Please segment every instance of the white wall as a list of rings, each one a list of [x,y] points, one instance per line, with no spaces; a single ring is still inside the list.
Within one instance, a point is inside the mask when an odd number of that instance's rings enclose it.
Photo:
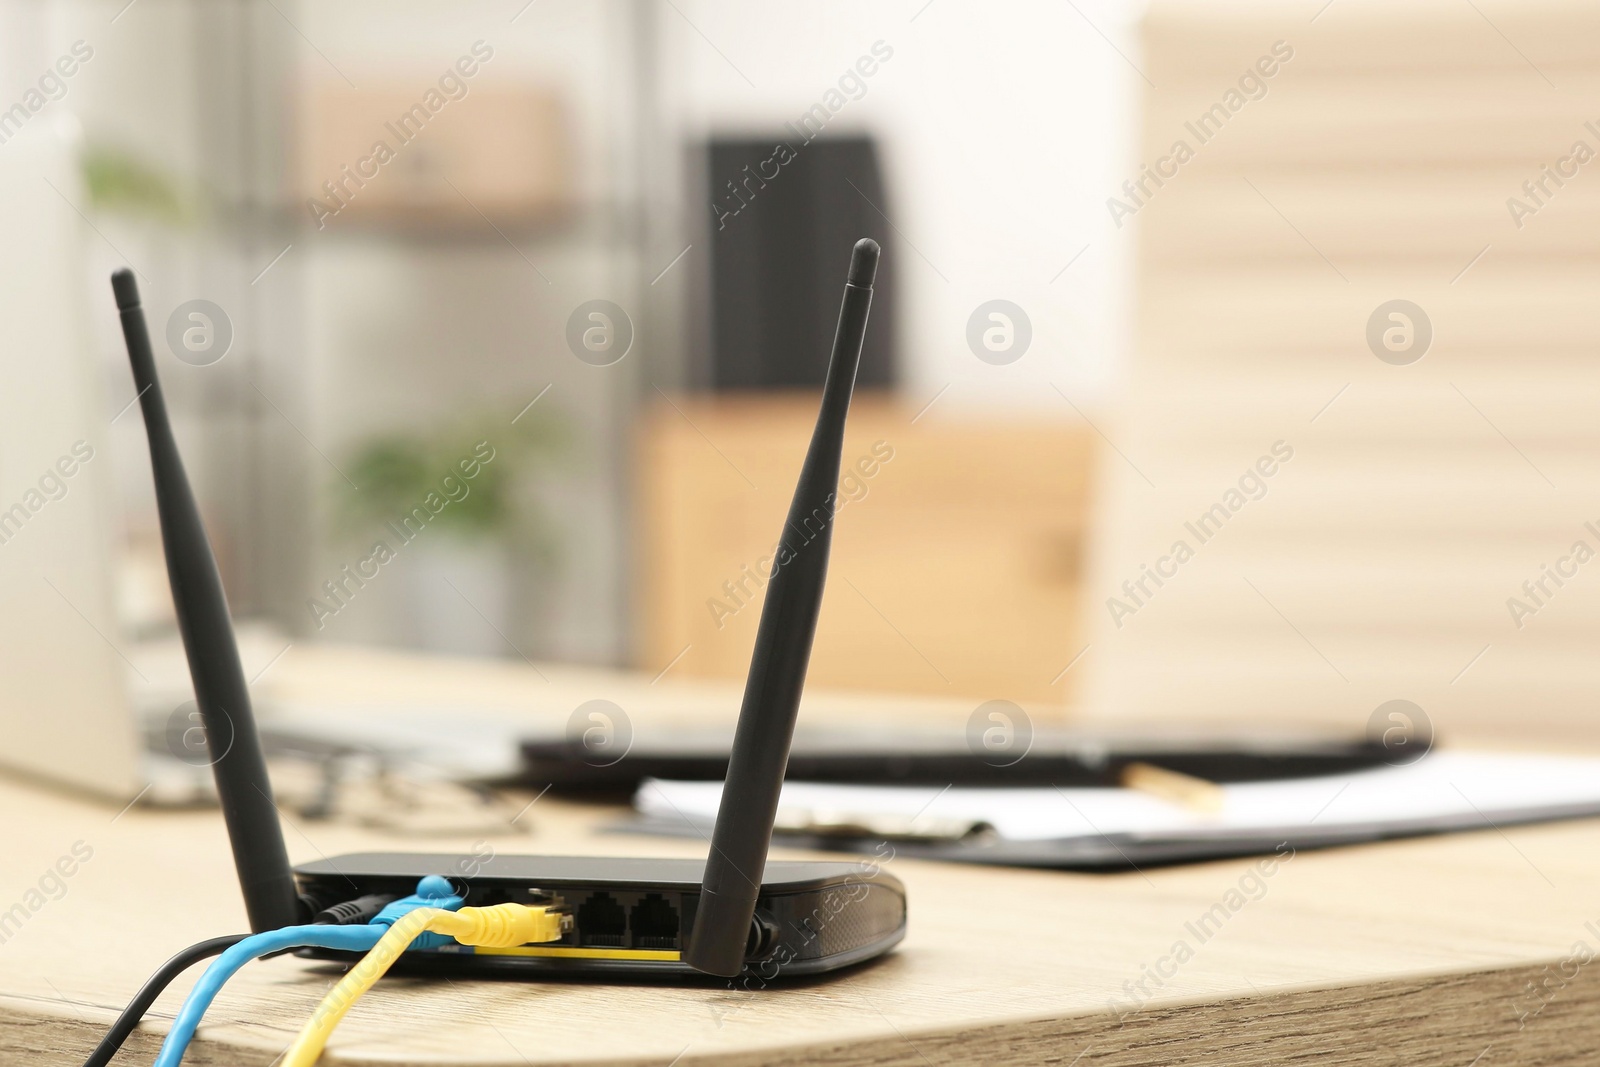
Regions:
[[[894,50],[860,99],[849,102],[829,124],[826,132],[867,131],[882,139],[892,204],[882,206],[901,237],[885,250],[901,259],[903,379],[909,397],[926,399],[950,384],[939,405],[1002,403],[1066,407],[1045,381],[1053,381],[1079,402],[1098,400],[1111,378],[1126,316],[1131,231],[1112,228],[1104,202],[1123,178],[1132,149],[1138,75],[1088,20],[1133,58],[1133,0],[983,3],[949,0],[771,5],[721,0],[681,0],[662,17],[667,44],[687,87],[680,119],[684,137],[772,131],[814,104],[879,39]],[[998,297],[1021,305],[1034,323],[1034,345],[1018,363],[997,367],[976,360],[965,344],[966,320],[978,304]],[[1069,270],[1061,269],[1088,245]]]

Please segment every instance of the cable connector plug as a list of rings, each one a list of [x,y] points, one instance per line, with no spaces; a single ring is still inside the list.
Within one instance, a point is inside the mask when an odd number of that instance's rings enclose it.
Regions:
[[[452,914],[436,916],[429,929],[445,932],[462,944],[481,947],[504,948],[530,943],[542,943],[558,940],[571,925],[571,916],[546,907],[507,903],[485,907],[465,907]]]
[[[454,912],[462,908],[465,898],[456,894],[447,879],[441,876],[431,875],[419,880],[416,891],[413,895],[395,900],[383,907],[370,922],[375,925],[391,927],[403,917],[421,908],[437,909],[446,912]],[[412,948],[437,948],[449,945],[452,941],[446,934],[424,932],[411,943]]]
[[[369,894],[351,900],[340,902],[316,911],[312,917],[313,924],[348,925],[371,923],[385,907],[397,900],[394,894]]]

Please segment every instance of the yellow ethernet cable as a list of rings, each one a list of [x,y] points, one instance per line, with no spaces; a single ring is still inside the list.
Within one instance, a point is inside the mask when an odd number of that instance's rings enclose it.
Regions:
[[[464,907],[456,912],[422,906],[403,915],[349,973],[327,994],[286,1054],[281,1067],[312,1067],[320,1056],[332,1032],[357,999],[366,993],[418,936],[426,932],[445,934],[466,945],[501,948],[558,940],[562,935],[561,915],[544,908],[511,903],[485,907]]]

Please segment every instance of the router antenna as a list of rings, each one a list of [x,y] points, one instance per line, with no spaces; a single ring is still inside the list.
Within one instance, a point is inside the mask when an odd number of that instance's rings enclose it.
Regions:
[[[684,961],[703,972],[732,978],[743,968],[825,584],[846,420],[862,348],[880,250],[872,239],[861,239],[854,247],[817,423],[798,481],[767,590],[696,914]]]
[[[245,905],[252,931],[261,932],[303,922],[220,577],[172,431],[158,378],[135,276],[123,268],[111,277],[147,434],[170,586]]]

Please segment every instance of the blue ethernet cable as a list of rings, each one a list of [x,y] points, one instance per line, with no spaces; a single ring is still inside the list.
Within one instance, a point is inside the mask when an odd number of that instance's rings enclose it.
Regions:
[[[155,1061],[155,1067],[178,1067],[187,1048],[203,1016],[226,981],[251,960],[276,952],[305,947],[360,951],[370,950],[387,930],[387,926],[365,925],[347,926],[308,925],[287,927],[247,937],[222,953],[199,978],[184,1003]]]
[[[198,962],[214,957],[246,938],[249,934],[235,934],[205,940],[183,950],[164,963],[138,991],[85,1061],[82,1067],[107,1067],[162,992],[183,972]],[[388,894],[369,894],[365,896],[327,906],[313,913],[313,922],[318,925],[350,925],[367,922],[395,898]],[[307,900],[307,907],[315,908],[315,901]]]
[[[370,951],[398,918],[415,908],[430,907],[456,912],[465,903],[462,896],[455,894],[446,878],[428,875],[419,881],[416,894],[388,903],[369,923],[353,925],[307,925],[287,927],[245,937],[222,953],[202,974],[184,1002],[155,1060],[154,1067],[178,1067],[198,1025],[223,985],[247,963],[262,956],[293,949],[311,947],[361,952]],[[415,947],[432,947],[436,942],[418,940]],[[451,939],[443,935],[424,935],[441,939],[438,943],[449,943]]]

